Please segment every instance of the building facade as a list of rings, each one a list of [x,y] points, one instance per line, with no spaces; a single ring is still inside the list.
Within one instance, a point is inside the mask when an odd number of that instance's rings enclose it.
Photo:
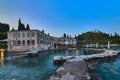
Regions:
[[[58,48],[59,45],[57,44],[65,44],[65,40],[66,42],[68,39],[68,43],[72,45],[72,44],[76,44],[76,39],[70,38],[66,39],[68,38],[59,38],[51,36],[48,34],[44,33],[44,31],[34,30],[24,30],[20,31],[16,30],[14,31],[9,31],[8,34],[8,44],[7,42],[8,46],[8,51],[22,51],[37,50],[44,50]]]
[[[57,43],[58,47],[76,47],[76,45],[77,43],[75,38],[67,38],[61,37],[59,38],[58,39],[58,45]]]

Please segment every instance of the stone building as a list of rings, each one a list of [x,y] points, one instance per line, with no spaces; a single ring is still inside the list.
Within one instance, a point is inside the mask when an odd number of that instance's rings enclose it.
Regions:
[[[25,30],[19,31],[15,30],[17,31],[9,31],[8,34],[8,51],[21,51],[36,50],[45,50],[49,48],[54,48],[54,44],[56,44],[57,43],[56,38],[53,37],[48,34],[45,34],[44,31],[34,30]]]
[[[75,38],[67,38],[62,37],[58,38],[58,47],[76,47],[76,45],[77,43]]]
[[[76,39],[72,38],[62,38],[64,37],[59,38],[51,36],[48,34],[44,33],[44,31],[34,30],[22,30],[20,31],[16,30],[14,31],[9,31],[8,34],[8,44],[7,42],[8,46],[8,51],[24,51],[35,50],[39,50],[37,51],[42,50],[44,50],[58,48],[60,43],[60,45],[62,45],[66,44],[66,42],[70,45],[74,45],[72,46],[76,45]]]

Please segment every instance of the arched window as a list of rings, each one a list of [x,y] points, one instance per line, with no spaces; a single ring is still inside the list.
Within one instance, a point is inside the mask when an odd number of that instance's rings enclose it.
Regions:
[[[27,45],[30,45],[30,40],[27,40]]]
[[[34,44],[35,46],[35,41],[34,40],[31,41],[33,46]]]
[[[16,46],[16,41],[13,41],[13,46]]]
[[[19,46],[21,45],[21,41],[19,39],[17,42],[18,47]]]
[[[25,40],[22,40],[22,46],[25,46]]]

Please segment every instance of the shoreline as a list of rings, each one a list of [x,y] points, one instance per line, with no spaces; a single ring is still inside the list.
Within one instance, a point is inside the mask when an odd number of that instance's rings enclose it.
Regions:
[[[81,62],[81,61],[84,61],[86,65],[81,64],[81,65],[78,66],[78,65],[75,65],[75,68],[76,68],[75,70],[72,70],[73,72],[72,73],[75,73],[76,72],[76,69],[78,69],[78,72],[79,70],[81,71],[79,72],[80,75],[82,73],[82,69],[85,70],[85,73],[81,75],[86,75],[86,78],[82,79],[82,76],[78,76],[76,74],[72,74],[72,76],[74,76],[75,77],[70,79],[70,80],[99,80],[97,76],[92,75],[92,72],[95,71],[95,68],[97,64],[101,63],[106,61],[110,61],[112,59],[116,58],[120,53],[119,51],[114,51],[114,50],[105,50],[106,51],[100,54],[92,54],[92,55],[82,55],[82,56],[76,56],[76,58],[70,60],[68,60],[55,72],[55,74],[52,75],[51,77],[50,76],[48,80],[68,80],[69,79],[68,76],[65,76],[65,75],[68,75],[68,73],[70,73],[72,68],[70,66],[67,66],[69,64],[69,61],[72,62],[71,65],[77,62]],[[76,67],[81,67],[81,66],[83,67],[84,66],[84,68],[81,69],[81,70]],[[67,68],[63,68],[67,66]],[[69,70],[67,70],[67,68],[69,68]],[[71,74],[69,74],[69,76],[71,76]],[[65,72],[66,74],[63,74]],[[59,76],[57,76],[59,74]],[[87,67],[85,68],[85,67]],[[77,77],[77,79],[76,78]],[[66,70],[65,69],[66,69]],[[65,77],[64,77],[65,76]],[[64,78],[63,77],[64,77]]]
[[[99,52],[99,50],[103,53],[95,54],[87,55],[75,56],[75,58],[68,60],[57,70],[56,71],[53,75],[48,78],[48,80],[65,80],[63,79],[70,80],[68,79],[73,80],[100,80],[98,76],[99,75],[93,75],[94,72],[96,68],[97,64],[99,64],[103,62],[110,61],[111,59],[113,60],[119,55],[119,51],[112,50],[102,49],[88,49],[91,50],[98,50]],[[6,59],[4,60],[14,60],[14,59],[26,57],[26,55],[24,55],[18,52],[15,53],[12,53],[12,54],[16,54],[17,53],[17,57],[16,55],[4,58]],[[42,54],[44,51],[44,53],[54,51],[62,51],[66,49],[53,49],[51,50],[46,50],[42,51],[39,53],[37,54]],[[79,73],[80,76],[78,76]],[[73,67],[74,69],[71,68]],[[67,78],[70,77],[72,78]],[[8,53],[10,54],[11,54],[11,53]],[[76,73],[77,71],[77,74]]]
[[[12,60],[19,58],[29,57],[28,54],[25,53],[28,51],[9,51],[11,52],[7,52],[7,56],[5,56],[4,60],[9,60],[7,61]],[[42,50],[37,53],[39,55],[40,55],[47,52],[53,52],[60,51],[64,51],[66,49],[50,49],[46,50]]]
[[[5,58],[6,61],[7,59],[6,58],[8,58],[10,60],[11,58],[11,61],[13,57],[13,59],[20,58],[26,57],[29,56],[25,53],[29,51],[7,51],[7,56]],[[37,55],[38,54],[39,55],[43,53],[50,52],[48,53],[52,52],[63,51],[67,50],[63,48],[61,49],[55,48],[57,49],[52,49],[42,50],[38,51]],[[98,52],[98,53],[106,51],[102,49],[86,48],[82,48],[80,49],[87,50],[85,49],[90,50],[94,50]],[[16,58],[14,58],[14,57],[15,57]]]

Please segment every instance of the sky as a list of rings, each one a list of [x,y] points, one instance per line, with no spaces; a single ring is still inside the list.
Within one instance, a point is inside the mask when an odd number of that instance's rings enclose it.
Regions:
[[[53,36],[62,36],[64,32],[65,33],[72,36],[83,33],[84,32],[96,30],[100,30],[107,33],[112,33],[116,32],[120,34],[120,0],[0,0],[0,22],[9,24],[12,29],[13,26],[16,30],[18,26],[18,22],[19,18],[21,19],[22,23],[24,23],[26,26],[27,22],[33,30],[34,29],[45,30],[46,33],[50,33]]]

